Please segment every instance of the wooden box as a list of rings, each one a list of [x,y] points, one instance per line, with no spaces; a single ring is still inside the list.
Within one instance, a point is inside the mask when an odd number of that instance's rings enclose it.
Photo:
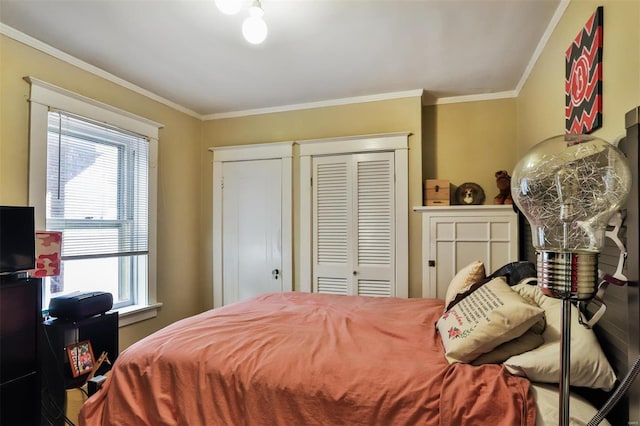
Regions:
[[[425,189],[424,193],[425,205],[430,206],[446,206],[450,205],[450,181],[448,180],[427,179],[425,182]]]

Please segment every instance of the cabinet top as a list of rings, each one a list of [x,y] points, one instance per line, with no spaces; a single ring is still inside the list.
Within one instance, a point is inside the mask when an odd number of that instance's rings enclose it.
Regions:
[[[448,213],[446,214],[455,213],[484,213],[499,212],[502,214],[509,211],[515,213],[511,204],[505,204],[501,205],[460,205],[438,206],[417,206],[413,207],[413,211],[420,213]]]

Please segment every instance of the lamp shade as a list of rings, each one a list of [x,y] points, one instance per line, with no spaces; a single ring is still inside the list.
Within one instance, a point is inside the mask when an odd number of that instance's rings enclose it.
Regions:
[[[515,203],[525,215],[531,226],[533,244],[537,251],[538,283],[546,294],[557,298],[590,299],[595,293],[597,277],[597,256],[604,243],[607,224],[613,213],[620,209],[629,193],[631,184],[631,170],[623,153],[606,141],[590,135],[561,135],[542,141],[527,152],[514,169],[512,180],[512,195]]]
[[[259,3],[257,2],[249,8],[249,12],[250,16],[243,21],[242,32],[245,39],[252,44],[260,44],[267,38],[268,28],[263,18],[264,12]]]
[[[215,3],[218,9],[224,14],[229,15],[233,15],[239,12],[242,8],[244,4],[244,0],[215,0]]]
[[[30,276],[37,277],[55,276],[60,275],[61,257],[62,232],[54,231],[36,231],[36,262],[35,269],[30,272]]]

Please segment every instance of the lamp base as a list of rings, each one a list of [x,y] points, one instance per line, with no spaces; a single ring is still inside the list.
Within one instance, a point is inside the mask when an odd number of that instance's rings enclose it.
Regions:
[[[588,300],[594,297],[597,291],[598,281],[598,253],[583,251],[562,252],[552,251],[538,251],[536,255],[537,259],[537,271],[538,285],[545,295],[559,299],[582,300]]]

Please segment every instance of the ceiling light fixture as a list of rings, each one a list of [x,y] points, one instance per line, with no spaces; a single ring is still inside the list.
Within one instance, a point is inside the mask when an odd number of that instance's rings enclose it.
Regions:
[[[249,8],[249,17],[243,22],[242,29],[243,36],[249,43],[256,44],[262,43],[266,38],[268,31],[267,26],[263,18],[264,13],[259,0],[255,0]]]
[[[238,13],[241,9],[243,5],[243,0],[214,0],[217,7],[223,14],[230,15],[234,15]]]

